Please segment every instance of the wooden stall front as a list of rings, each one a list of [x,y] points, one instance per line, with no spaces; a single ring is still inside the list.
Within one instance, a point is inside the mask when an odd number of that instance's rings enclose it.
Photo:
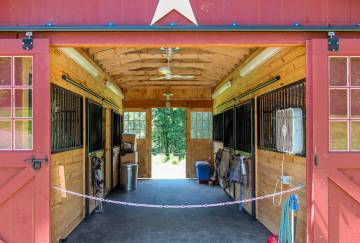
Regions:
[[[105,177],[105,193],[111,192],[110,184],[111,178],[110,168],[111,158],[110,154],[111,148],[111,122],[110,118],[111,110],[115,110],[120,113],[122,112],[122,101],[109,90],[105,88],[105,83],[104,79],[100,77],[97,79],[68,57],[62,53],[59,49],[53,48],[50,52],[50,64],[51,68],[50,77],[51,83],[56,86],[80,96],[83,101],[82,114],[82,118],[86,117],[85,99],[89,99],[101,104],[106,114],[103,118],[104,127],[106,131],[104,135],[105,151],[104,157]],[[82,142],[78,148],[70,148],[65,151],[60,151],[52,153],[51,158],[51,186],[55,186],[65,188],[69,190],[81,193],[85,193],[86,180],[85,169],[86,147],[86,119],[82,119],[83,123]],[[68,235],[85,217],[85,201],[81,198],[67,195],[55,190],[51,190],[51,232],[52,242],[57,242],[61,239],[65,239]],[[77,86],[68,82],[63,79],[63,75],[66,75],[77,83],[91,90],[96,94],[112,101],[116,106],[116,108],[104,102],[90,93],[85,91]]]
[[[214,100],[214,113],[216,114],[252,99],[258,100],[259,96],[306,78],[306,52],[305,47],[299,46],[297,47],[284,47],[280,53],[259,67],[248,75],[244,77],[239,77],[239,71],[246,63],[241,65],[230,75],[225,80],[233,79],[233,86],[228,90]],[[281,174],[281,165],[283,154],[275,151],[258,148],[258,142],[255,141],[256,151],[255,155],[256,167],[255,180],[256,190],[256,196],[260,196],[274,193],[275,186]],[[267,199],[256,202],[256,218],[272,232],[277,234],[279,226],[281,214],[281,207],[274,206],[272,199]],[[306,156],[285,155],[284,161],[284,174],[291,176],[293,180],[306,185]],[[297,242],[306,242],[306,193],[304,190],[297,193],[299,200],[300,209],[298,214],[297,237]],[[239,99],[233,99],[277,76],[281,76],[279,80],[255,91]],[[255,140],[257,140],[258,136],[259,128],[256,123],[258,122],[256,109],[257,107],[255,104]],[[235,197],[239,200],[239,185],[236,185]],[[233,188],[228,192],[233,196]],[[250,213],[249,209],[245,204],[245,209]],[[277,204],[278,198],[275,199]]]

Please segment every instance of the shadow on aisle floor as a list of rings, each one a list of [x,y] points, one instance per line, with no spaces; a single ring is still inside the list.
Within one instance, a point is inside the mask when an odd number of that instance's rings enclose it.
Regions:
[[[104,214],[94,214],[86,220],[82,222],[68,238],[66,243],[95,243],[132,242],[136,243],[165,242],[252,242],[265,242],[270,232],[259,223],[255,221],[247,214],[238,212],[237,205],[227,207],[194,209],[161,209],[135,208],[104,204]],[[228,197],[221,188],[199,184],[194,180],[140,180],[138,184],[138,191],[126,193],[116,191],[109,196],[110,199],[141,203],[164,204],[194,204],[213,203],[229,201]]]

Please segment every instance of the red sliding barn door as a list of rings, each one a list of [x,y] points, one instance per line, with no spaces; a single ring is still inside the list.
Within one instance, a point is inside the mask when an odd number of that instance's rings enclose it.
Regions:
[[[310,240],[317,243],[326,242],[359,243],[360,239],[360,39],[340,39],[340,50],[336,52],[329,52],[327,40],[313,40],[308,42],[309,92],[309,108],[308,119],[312,120],[312,134],[309,138],[308,148],[309,156],[309,165],[313,164],[312,175],[312,192],[310,222]]]
[[[34,49],[27,51],[22,49],[22,39],[0,39],[0,242],[10,243],[49,242],[50,205],[49,196],[49,165],[40,159],[50,158],[50,107],[49,64],[49,44],[47,40],[34,40]],[[38,159],[42,167],[34,169],[33,164],[38,165],[32,158]]]

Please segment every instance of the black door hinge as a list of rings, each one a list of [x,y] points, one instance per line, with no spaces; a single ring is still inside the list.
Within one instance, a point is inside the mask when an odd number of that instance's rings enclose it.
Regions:
[[[44,163],[48,164],[48,158],[46,155],[45,158],[41,159],[36,159],[35,156],[32,156],[31,159],[26,159],[25,162],[30,162],[32,166],[32,168],[36,171],[38,171],[41,167],[42,162],[46,162]]]
[[[339,51],[339,45],[340,41],[338,37],[336,36],[335,32],[328,32],[328,51],[332,52],[336,52]]]
[[[22,48],[25,50],[29,50],[33,49],[33,37],[32,32],[26,32],[26,37],[22,39]]]

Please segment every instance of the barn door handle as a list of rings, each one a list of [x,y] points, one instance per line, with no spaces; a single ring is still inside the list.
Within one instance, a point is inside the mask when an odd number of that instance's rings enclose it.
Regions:
[[[314,163],[317,168],[320,164],[320,160],[318,155],[315,155],[314,158]]]
[[[32,156],[31,159],[26,159],[25,162],[30,162],[32,166],[32,168],[36,171],[38,171],[41,167],[42,162],[46,162],[44,163],[48,164],[48,158],[46,155],[45,158],[41,159],[38,159],[34,157],[36,156]]]

